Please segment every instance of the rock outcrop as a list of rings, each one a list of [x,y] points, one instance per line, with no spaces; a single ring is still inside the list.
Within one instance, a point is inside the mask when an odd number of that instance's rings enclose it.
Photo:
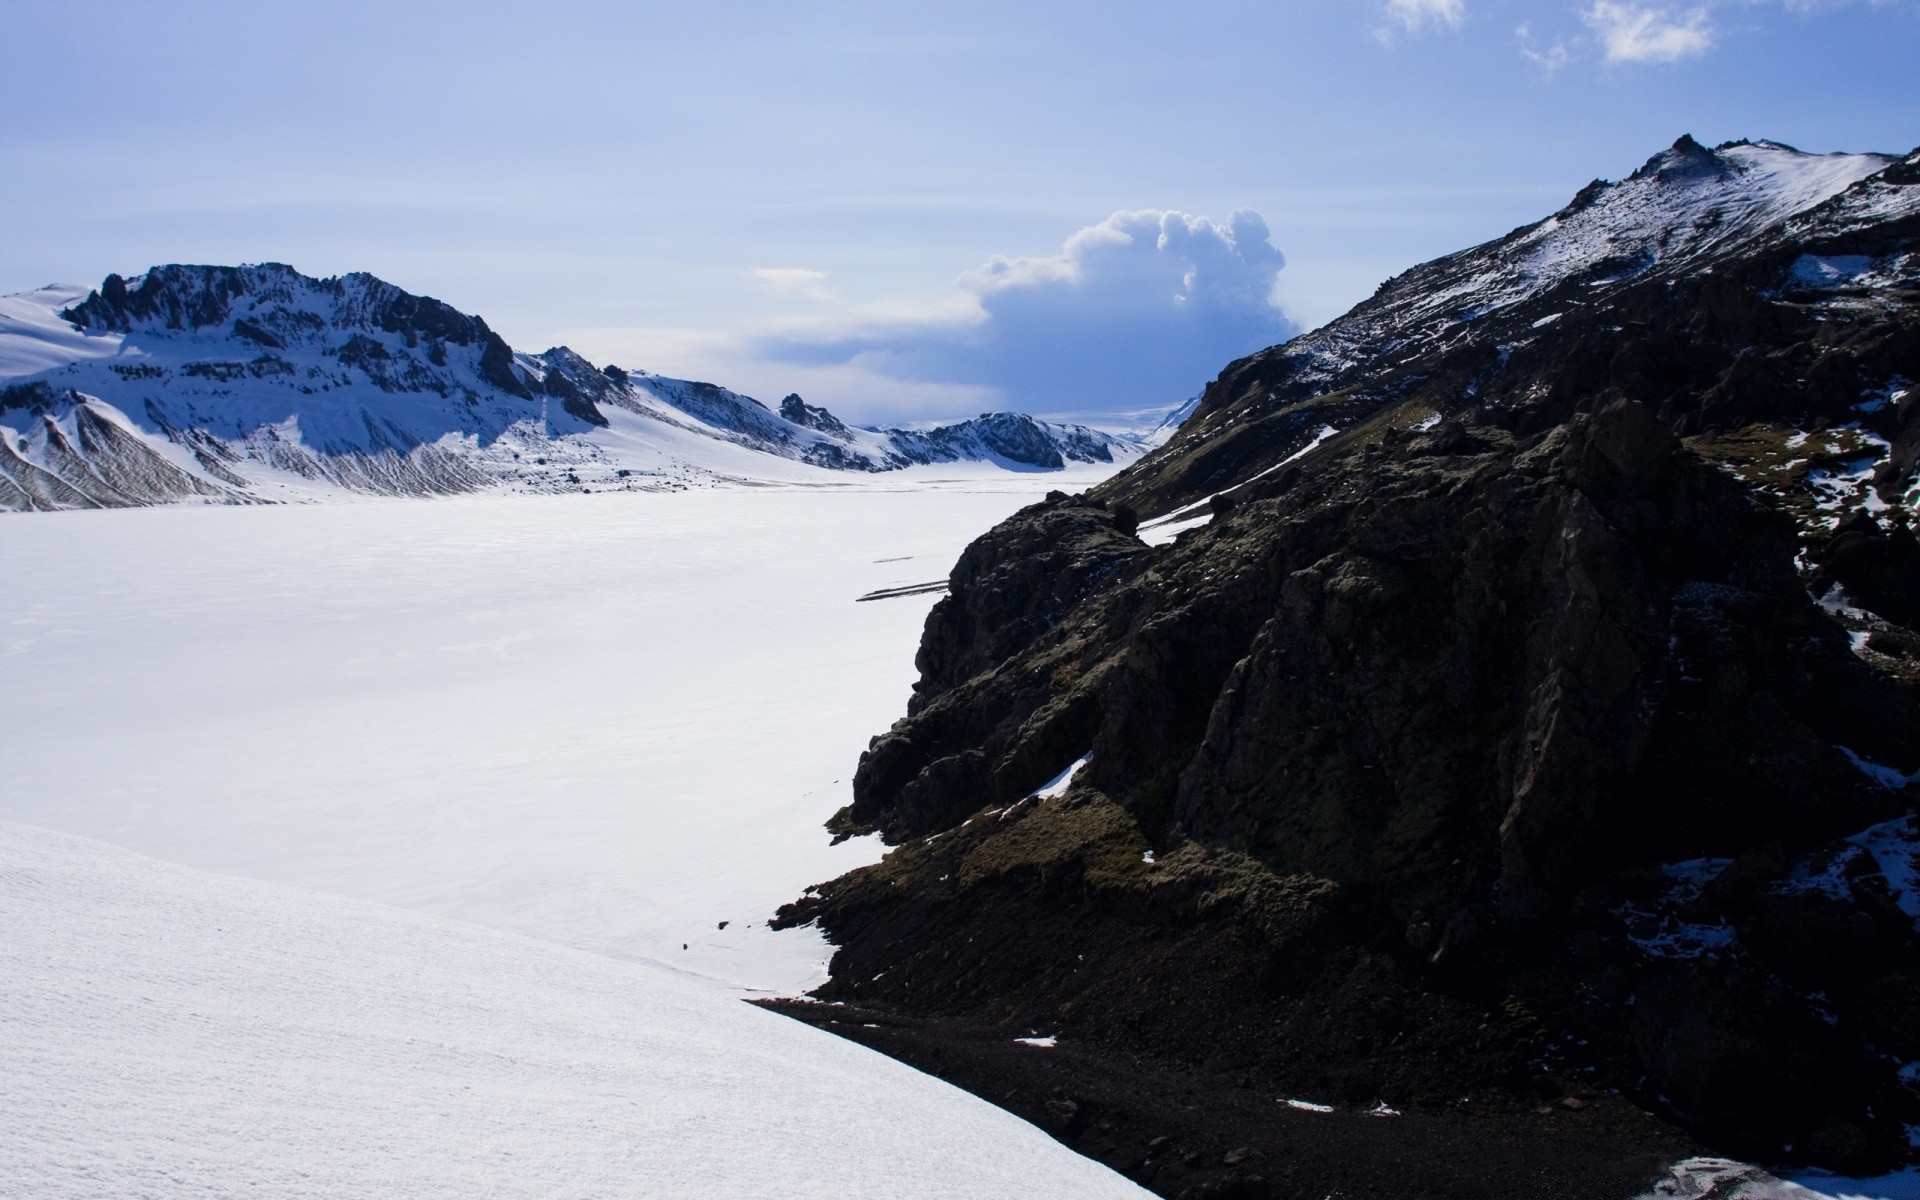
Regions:
[[[870,746],[836,830],[880,830],[897,850],[783,910],[786,922],[819,920],[839,947],[825,997],[1005,1024],[1340,1098],[1501,1113],[1598,1086],[1734,1154],[1860,1169],[1904,1159],[1919,1119],[1920,867],[1920,715],[1912,670],[1914,454],[1920,435],[1920,198],[1911,157],[1838,162],[1764,144],[1707,150],[1685,139],[1623,185],[1596,185],[1550,221],[1407,273],[1340,322],[1227,368],[1168,446],[1093,492],[1026,508],[969,547],[928,624],[909,714]],[[1122,507],[1156,518],[1131,537]]]

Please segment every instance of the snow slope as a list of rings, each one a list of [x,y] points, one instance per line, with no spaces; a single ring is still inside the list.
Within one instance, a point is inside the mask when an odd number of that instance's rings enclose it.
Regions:
[[[1810,154],[1774,142],[1733,142],[1710,148],[1684,136],[1618,183],[1596,179],[1556,213],[1490,241],[1416,266],[1382,283],[1374,295],[1325,325],[1227,366],[1193,415],[1134,473],[1130,502],[1148,516],[1160,516],[1237,484],[1305,446],[1329,423],[1342,433],[1415,396],[1437,415],[1529,402],[1507,383],[1544,356],[1600,356],[1610,331],[1639,326],[1663,292],[1676,296],[1715,286],[1724,271],[1742,272],[1742,288],[1828,309],[1836,320],[1874,316],[1920,279],[1920,258],[1898,244],[1863,256],[1850,235],[1920,212],[1920,155]]]
[[[22,379],[73,363],[120,355],[125,336],[112,332],[90,333],[77,329],[58,315],[61,311],[84,300],[91,289],[78,285],[52,285],[31,291],[0,297],[0,380]]]
[[[98,290],[55,286],[0,299],[0,510],[322,498],[345,493],[435,495],[503,488],[529,491],[656,490],[749,479],[815,480],[936,463],[979,461],[1015,470],[1059,470],[1069,462],[1110,464],[1139,456],[1140,446],[1098,431],[1011,413],[989,414],[930,429],[854,429],[792,395],[778,411],[716,385],[593,365],[566,347],[517,355],[484,321],[362,273],[317,280],[278,263],[238,267],[164,266],[130,280],[110,275]]]
[[[1298,383],[1332,385],[1354,366],[1417,355],[1469,334],[1484,318],[1551,295],[1564,298],[1563,310],[1594,303],[1611,290],[1661,272],[1691,270],[1840,195],[1898,161],[1881,154],[1812,154],[1769,141],[1731,143],[1710,149],[1685,136],[1622,182],[1594,181],[1560,212],[1497,240],[1426,263],[1384,283],[1376,295],[1347,314],[1275,351],[1296,362]],[[1562,314],[1529,312],[1530,323],[1541,328]]]
[[[866,593],[940,580],[973,536],[1062,479],[973,465],[853,477],[846,488],[749,488],[625,494],[455,497],[431,504],[379,499],[355,504],[71,511],[0,523],[0,661],[16,703],[0,721],[0,817],[89,836],[187,865],[390,902],[625,958],[648,958],[741,986],[796,991],[822,981],[827,948],[811,929],[770,935],[764,921],[804,889],[878,857],[866,840],[831,846],[821,823],[849,799],[849,776],[869,737],[892,722],[914,681],[913,650],[935,593],[858,603]]]
[[[0,1192],[43,1200],[119,1198],[590,1197],[1134,1197],[1148,1194],[1001,1110],[885,1057],[647,966],[616,961],[376,905],[193,871],[29,826],[0,827]]]

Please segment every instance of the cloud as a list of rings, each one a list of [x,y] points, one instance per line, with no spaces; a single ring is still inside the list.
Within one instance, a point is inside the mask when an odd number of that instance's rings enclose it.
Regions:
[[[953,415],[906,405],[876,417],[873,399],[891,380],[904,395],[966,395],[1033,412],[1109,412],[1176,403],[1196,392],[1229,361],[1285,339],[1297,328],[1271,301],[1284,260],[1259,214],[1240,210],[1223,224],[1178,212],[1142,210],[1119,212],[1070,236],[1057,256],[994,258],[961,276],[956,294],[931,304],[860,309],[793,318],[749,338],[752,354],[766,362],[837,376],[842,389],[861,379],[861,420]]]
[[[844,362],[806,363],[768,359],[757,350],[757,334],[735,330],[610,326],[575,326],[556,331],[555,341],[573,347],[597,363],[610,363],[676,378],[711,381],[771,404],[790,392],[797,392],[857,424],[968,416],[1004,405],[1004,398],[993,388],[894,378],[880,373],[856,356]]]
[[[947,294],[883,303],[852,303],[831,290],[826,272],[802,268],[762,268],[754,280],[790,303],[784,314],[725,329],[578,327],[554,332],[590,358],[682,378],[706,379],[769,401],[794,390],[857,424],[949,419],[1005,407],[1040,414],[1120,415],[1170,407],[1194,395],[1230,361],[1284,340],[1299,330],[1272,298],[1285,261],[1260,214],[1240,210],[1222,224],[1179,211],[1123,210],[1068,237],[1057,255],[996,256],[959,276]]]
[[[1389,19],[1397,22],[1409,33],[1419,33],[1430,25],[1458,28],[1465,19],[1465,0],[1387,0],[1386,12]]]
[[[755,278],[770,290],[778,294],[819,301],[832,300],[835,296],[834,290],[826,286],[827,272],[804,268],[758,268],[753,273]]]
[[[1674,15],[1667,8],[1608,0],[1597,0],[1581,13],[1582,20],[1601,37],[1608,62],[1639,63],[1670,63],[1704,54],[1714,44],[1714,31],[1707,10],[1696,7]]]
[[[1543,48],[1536,45],[1528,25],[1523,22],[1515,31],[1522,55],[1537,67],[1544,75],[1551,76],[1571,61],[1572,53],[1563,39],[1557,39],[1549,46]]]

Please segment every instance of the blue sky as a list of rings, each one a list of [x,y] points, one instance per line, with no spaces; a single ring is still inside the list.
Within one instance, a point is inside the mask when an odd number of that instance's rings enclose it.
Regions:
[[[1167,405],[1199,389],[1228,359],[1334,316],[1396,271],[1545,215],[1591,178],[1621,176],[1685,131],[1707,142],[1765,136],[1813,150],[1908,150],[1920,141],[1920,1],[1742,0],[1658,5],[1629,0],[1306,0],[1300,3],[979,3],[918,12],[882,4],[415,4],[9,3],[0,18],[1,291],[137,271],[157,261],[286,261],[314,275],[362,269],[483,315],[520,349],[566,341],[598,360],[711,379],[770,398],[794,389],[857,420],[919,419],[1006,405],[1052,413]]]

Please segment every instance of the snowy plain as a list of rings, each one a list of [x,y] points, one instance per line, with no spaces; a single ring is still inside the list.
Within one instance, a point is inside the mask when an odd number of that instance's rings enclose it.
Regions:
[[[1053,487],[1083,488],[1098,475],[1022,475],[982,467],[915,470],[834,487],[748,487],[661,493],[467,497],[238,508],[156,508],[0,517],[0,661],[16,703],[1,724],[0,818],[91,837],[184,865],[371,899],[627,959],[648,959],[739,987],[795,993],[822,980],[828,949],[811,929],[771,935],[764,925],[780,903],[880,854],[870,839],[832,846],[820,824],[850,798],[849,776],[865,744],[904,711],[920,627],[936,593],[857,603],[869,591],[942,580],[965,543]]]
[[[904,711],[920,625],[965,542],[1049,489],[1086,487],[1104,472],[1028,474],[950,466],[837,483],[610,494],[348,501],[294,506],[153,508],[0,516],[0,664],[17,698],[1,724],[0,835],[0,1093],[12,1137],[0,1140],[0,1194],[127,1197],[259,1195],[854,1196],[1145,1195],[1012,1117],[882,1057],[737,1002],[744,992],[796,993],[822,980],[829,948],[814,930],[768,931],[774,907],[881,852],[869,839],[832,846],[820,823],[850,797],[848,779],[865,741]],[[1750,1195],[1906,1197],[1914,1181],[1812,1178]]]
[[[821,823],[844,802],[858,751],[905,706],[919,629],[940,580],[967,540],[1049,489],[1099,477],[957,468],[828,486],[42,513],[0,519],[0,658],[17,702],[0,726],[0,1021],[0,1195],[47,1197],[409,1196],[858,1197],[1145,1196],[1144,1191],[993,1106],[873,1052],[740,1002],[750,990],[795,992],[823,979],[828,948],[815,930],[769,932],[766,917],[805,888],[879,855],[870,841],[831,846]],[[910,594],[862,603],[863,594],[906,586]]]
[[[1004,1111],[865,1048],[733,1000],[712,988],[653,965],[623,962],[382,905],[180,868],[85,839],[0,823],[0,1195],[48,1200],[269,1196],[287,1200],[472,1197],[842,1198],[1146,1197],[1147,1193]]]

